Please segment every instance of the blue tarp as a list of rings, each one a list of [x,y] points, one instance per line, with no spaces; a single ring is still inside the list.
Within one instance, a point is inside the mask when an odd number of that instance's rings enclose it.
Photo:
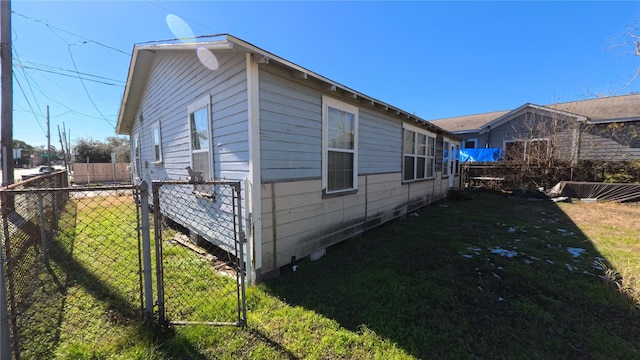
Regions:
[[[468,148],[464,149],[459,149],[459,158],[460,162],[464,163],[483,162],[495,162],[499,160],[502,156],[502,148]]]

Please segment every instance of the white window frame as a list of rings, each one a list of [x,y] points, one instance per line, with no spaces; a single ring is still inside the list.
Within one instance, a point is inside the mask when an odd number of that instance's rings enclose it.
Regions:
[[[435,154],[436,134],[430,132],[418,127],[407,124],[403,124],[402,139],[402,154],[403,152],[402,161],[402,179],[403,183],[413,182],[422,180],[433,179],[435,176]],[[404,144],[406,131],[411,131],[414,135],[414,149],[412,153],[405,153]],[[406,162],[404,158],[408,156],[413,157],[414,160],[413,179],[405,179],[405,166]],[[419,143],[416,138],[418,134],[425,136],[425,148],[424,155],[419,155]],[[418,159],[422,159],[424,157],[425,165],[424,177],[418,177],[417,171],[418,163]],[[432,145],[430,150],[429,146],[430,138],[432,141]],[[431,158],[431,171],[429,171],[429,164]]]
[[[447,177],[450,175],[449,172],[449,165],[450,167],[449,161],[451,161],[449,154],[451,144],[450,140],[446,139],[443,139],[443,148],[442,169],[442,177]]]
[[[153,163],[160,163],[163,161],[162,150],[162,141],[160,123],[159,121],[154,123],[151,129],[151,139],[153,155]],[[157,137],[156,135],[157,132]]]
[[[142,179],[142,155],[140,139],[140,133],[135,133],[133,137],[132,145],[132,149],[133,157],[132,155],[133,171],[133,175],[134,179]]]
[[[357,191],[358,185],[358,138],[359,116],[359,108],[333,98],[323,95],[322,98],[322,185],[323,193],[327,195],[344,193]],[[337,109],[354,115],[354,120],[353,149],[333,148],[329,148],[328,123],[328,112],[329,108]],[[353,170],[352,188],[329,190],[328,165],[329,152],[351,153],[353,157]]]
[[[209,162],[209,179],[214,179],[214,165],[212,160],[213,156],[213,146],[212,142],[213,138],[212,134],[211,103],[210,95],[208,95],[193,102],[187,106],[187,121],[189,133],[189,159],[190,165],[194,171],[198,171],[198,169],[194,169],[193,158],[193,153],[199,153],[208,152]],[[191,115],[197,111],[202,109],[206,109],[207,119],[208,149],[200,149],[194,150],[193,146],[191,120]],[[201,174],[205,177],[205,174]]]
[[[521,160],[528,160],[529,154],[529,147],[532,142],[541,142],[546,141],[547,144],[546,149],[546,154],[548,155],[550,147],[550,138],[532,138],[534,139],[520,140],[503,140],[503,152],[506,152],[506,148],[508,143],[523,143],[523,152]]]

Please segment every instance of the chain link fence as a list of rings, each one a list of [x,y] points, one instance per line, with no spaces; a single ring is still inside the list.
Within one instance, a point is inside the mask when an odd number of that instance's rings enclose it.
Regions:
[[[15,359],[71,358],[92,353],[95,343],[125,344],[139,334],[148,332],[148,320],[155,320],[163,326],[195,323],[240,326],[245,324],[244,264],[240,182],[222,182],[199,183],[173,182],[155,182],[151,193],[146,185],[68,188],[66,173],[61,172],[31,179],[0,190],[2,209],[2,269],[8,314],[3,314],[10,336],[6,343]],[[92,357],[108,357],[108,354],[98,355]]]
[[[126,324],[141,319],[140,269],[138,192],[135,187],[123,187],[68,189],[65,171],[51,175],[37,177],[0,191],[2,206],[4,265],[6,294],[9,313],[12,352],[15,359],[66,358],[72,356],[74,348],[90,345],[99,338],[125,336],[113,330],[113,324]],[[111,329],[109,334],[101,329]]]
[[[182,324],[199,323],[221,325],[243,325],[246,318],[244,286],[244,256],[243,252],[244,238],[240,213],[241,195],[239,182],[208,182],[196,183],[168,181],[153,183],[154,213],[161,213],[166,227],[161,225],[158,216],[155,229],[159,269],[159,314],[161,323],[178,325]],[[161,235],[163,231],[171,231],[172,236]]]

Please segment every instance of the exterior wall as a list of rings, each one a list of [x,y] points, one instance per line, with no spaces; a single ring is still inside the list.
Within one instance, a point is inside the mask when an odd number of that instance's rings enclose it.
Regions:
[[[553,119],[547,115],[537,114],[533,112],[527,112],[516,117],[484,133],[479,136],[479,142],[493,148],[504,148],[505,141],[524,141],[532,139],[549,139],[555,136],[556,140],[555,159],[570,160],[574,150],[574,122],[560,119],[556,127],[551,126]]]
[[[606,124],[586,125],[583,129],[580,136],[580,159],[583,160],[617,161],[640,160],[640,122],[627,122],[625,123],[612,123]]]
[[[187,179],[186,166],[190,165],[190,137],[187,110],[188,105],[205,96],[211,96],[211,109],[214,173],[214,178],[240,180],[247,176],[249,159],[248,144],[247,97],[245,59],[244,54],[235,54],[228,52],[220,52],[218,60],[220,65],[217,71],[208,70],[192,52],[160,52],[154,61],[138,113],[142,113],[143,123],[136,119],[131,133],[132,139],[139,134],[141,148],[142,178],[146,180]],[[153,163],[152,126],[158,122],[161,128],[162,162]]]
[[[391,113],[323,88],[318,82],[294,77],[289,70],[268,64],[260,66],[259,79],[261,174],[261,238],[262,266],[261,271],[263,275],[291,262],[292,258],[300,258],[361,233],[366,230],[403,215],[446,196],[448,189],[449,177],[442,177],[442,154],[436,155],[436,176],[432,179],[402,184],[403,142],[403,121]],[[358,188],[355,193],[323,197],[322,186],[322,95],[327,96],[358,107]],[[442,152],[442,135],[438,135],[440,147],[435,153]]]
[[[188,180],[186,167],[191,165],[190,132],[188,114],[188,106],[203,98],[210,98],[210,130],[211,152],[214,180],[224,179],[240,181],[246,178],[249,172],[248,107],[246,59],[245,54],[220,51],[215,53],[218,58],[219,68],[213,72],[201,64],[194,52],[159,52],[154,60],[138,112],[143,118],[142,122],[137,117],[131,132],[132,146],[132,170],[135,165],[135,155],[133,149],[133,140],[139,136],[141,149],[141,180]],[[160,189],[160,203],[163,214],[207,240],[226,249],[233,249],[233,225],[233,213],[231,209],[216,208],[223,200],[219,198],[226,195],[218,194],[216,202],[193,195],[193,191],[173,191]],[[162,161],[154,162],[152,128],[160,124]],[[204,217],[225,223],[221,226],[211,227],[212,221],[203,221]]]
[[[402,176],[400,172],[359,176],[359,188],[356,194],[323,199],[320,191],[321,181],[317,180],[262,184],[262,234],[263,274],[290,263],[294,256],[299,259],[315,251],[337,243],[383,223],[399,217],[446,196],[448,188],[446,180],[438,173],[435,179],[413,183],[402,184]]]

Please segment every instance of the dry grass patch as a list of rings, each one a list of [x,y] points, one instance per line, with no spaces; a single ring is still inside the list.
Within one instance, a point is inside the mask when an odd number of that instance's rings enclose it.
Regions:
[[[594,225],[598,227],[607,226],[621,230],[634,230],[640,232],[640,222],[636,221],[640,218],[640,204],[636,203],[631,203],[627,204],[623,203],[608,202],[590,203],[577,202],[569,204],[559,204],[563,211],[577,224],[581,226],[587,226]],[[640,240],[640,234],[637,239]]]

